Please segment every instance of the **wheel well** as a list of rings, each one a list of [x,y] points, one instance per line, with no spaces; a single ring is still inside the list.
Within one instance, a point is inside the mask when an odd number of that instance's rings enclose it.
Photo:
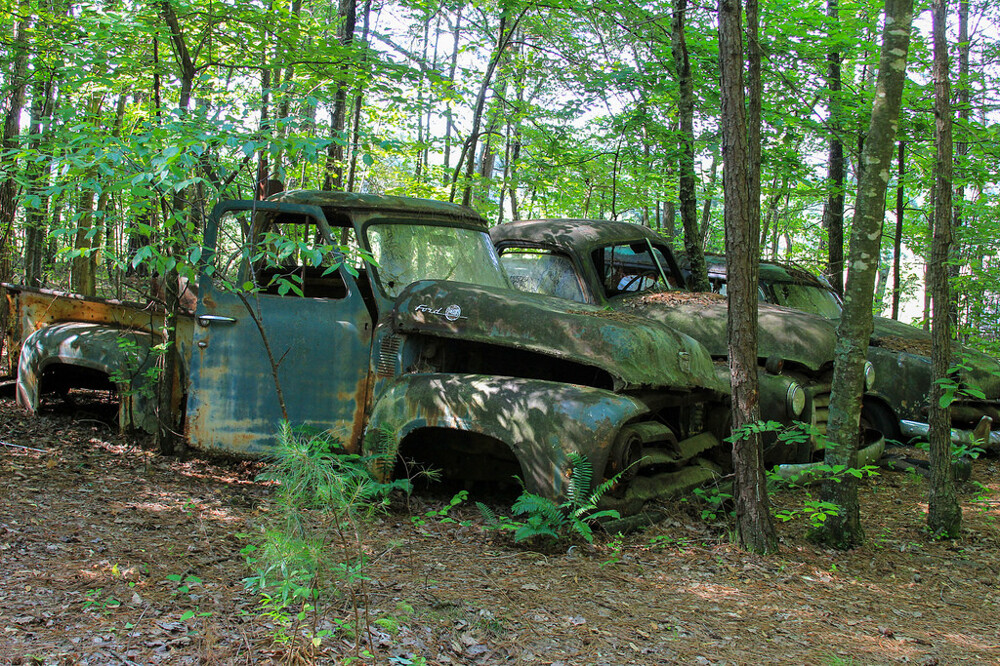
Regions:
[[[523,476],[521,465],[515,454],[507,444],[497,439],[474,432],[435,427],[418,428],[409,434],[400,442],[394,473],[397,478],[409,478],[419,485],[438,480],[448,485],[467,488],[473,485],[479,490],[484,484],[487,489],[504,492],[521,490],[515,476]]]
[[[64,394],[73,388],[110,391],[117,394],[117,387],[106,371],[88,366],[64,363],[50,363],[43,368],[40,379],[40,393],[57,393]]]
[[[901,441],[902,437],[899,420],[891,408],[881,400],[867,395],[863,400],[862,413],[862,420],[867,422],[874,428],[882,432],[887,440]]]

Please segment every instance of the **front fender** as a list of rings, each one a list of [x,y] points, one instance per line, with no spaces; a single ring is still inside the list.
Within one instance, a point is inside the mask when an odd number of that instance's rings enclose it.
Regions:
[[[548,381],[469,374],[447,374],[430,373],[404,375],[389,385],[374,405],[366,433],[380,432],[378,454],[395,458],[404,437],[422,428],[444,428],[487,436],[507,444],[519,462],[527,491],[555,498],[565,495],[570,453],[576,453],[586,458],[593,467],[595,483],[601,481],[610,450],[621,427],[648,412],[648,408],[636,399],[595,388]],[[366,452],[374,455],[373,437],[365,437]]]
[[[155,425],[152,385],[144,372],[156,362],[150,348],[155,344],[153,336],[145,332],[122,329],[94,323],[69,322],[50,325],[36,331],[26,338],[21,348],[18,364],[17,383],[17,403],[31,413],[38,412],[42,387],[42,375],[48,367],[58,364],[85,368],[105,374],[122,388],[120,417],[123,425],[129,424],[146,429]]]

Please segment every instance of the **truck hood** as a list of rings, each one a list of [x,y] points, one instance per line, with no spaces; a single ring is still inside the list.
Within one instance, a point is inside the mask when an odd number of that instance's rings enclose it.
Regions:
[[[832,363],[836,344],[836,325],[826,318],[781,306],[759,303],[758,326],[758,358],[768,358],[774,356],[800,364],[813,370],[819,370]],[[727,330],[728,310],[725,298],[714,294],[681,292],[662,292],[624,298],[616,307],[624,311],[661,322],[691,336],[704,345],[712,356],[720,358],[729,355]]]
[[[872,335],[869,344],[894,352],[929,358],[932,352],[931,334],[927,331],[892,319],[881,317],[874,317]],[[962,380],[979,386],[984,392],[987,398],[993,400],[1000,398],[1000,361],[971,347],[953,342],[952,346],[954,362],[964,361],[964,367],[961,372]]]
[[[710,355],[696,340],[665,326],[623,313],[552,297],[511,290],[501,290],[463,283],[427,280],[410,284],[397,298],[391,315],[393,328],[400,333],[412,333],[530,351],[602,369],[614,378],[616,389],[648,387],[668,387],[682,389],[705,388],[727,394],[730,388],[717,378]]]

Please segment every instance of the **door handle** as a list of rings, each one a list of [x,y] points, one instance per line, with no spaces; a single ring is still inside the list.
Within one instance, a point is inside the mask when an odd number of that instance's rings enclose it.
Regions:
[[[205,314],[197,316],[197,320],[200,326],[204,327],[208,327],[213,324],[233,324],[237,322],[236,318],[225,316]]]

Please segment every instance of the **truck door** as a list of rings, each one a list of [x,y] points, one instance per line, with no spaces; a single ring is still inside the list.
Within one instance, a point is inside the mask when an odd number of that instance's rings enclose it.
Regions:
[[[373,321],[354,278],[344,267],[342,250],[318,207],[260,202],[233,202],[218,204],[206,228],[203,259],[205,265],[200,278],[187,400],[186,434],[193,447],[257,455],[273,450],[280,422],[287,416],[291,426],[329,432],[351,451],[358,447],[363,430]]]

